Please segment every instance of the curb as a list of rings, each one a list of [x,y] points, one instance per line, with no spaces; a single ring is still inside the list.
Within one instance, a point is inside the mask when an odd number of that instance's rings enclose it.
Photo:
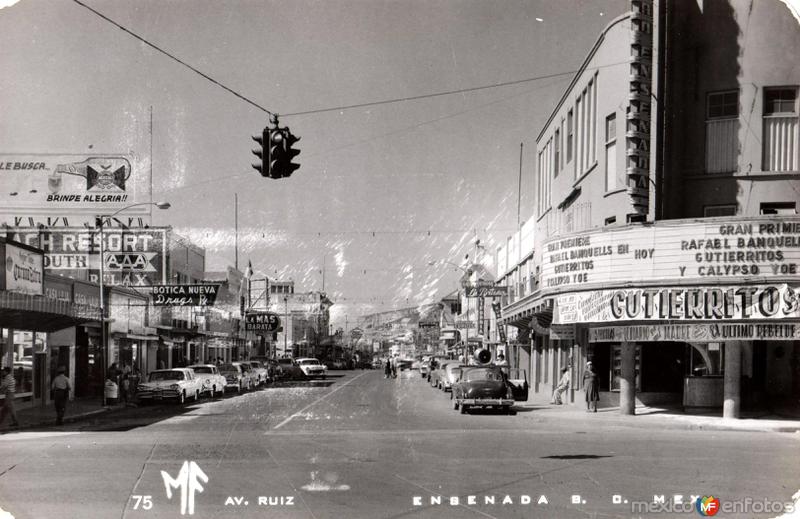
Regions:
[[[55,423],[55,416],[44,419],[40,418],[29,421],[20,420],[20,425],[17,427],[11,427],[8,425],[3,425],[0,429],[0,434],[47,426],[58,427]],[[106,406],[101,408],[65,416],[63,422],[66,424],[79,422],[91,417],[111,412],[117,410],[123,409],[126,407]]]

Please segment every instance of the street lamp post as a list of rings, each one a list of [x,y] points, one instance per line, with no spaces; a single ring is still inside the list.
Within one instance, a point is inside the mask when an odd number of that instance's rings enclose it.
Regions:
[[[104,235],[103,233],[105,220],[113,217],[124,211],[133,207],[145,205],[151,205],[161,209],[169,209],[172,205],[168,202],[145,202],[133,204],[124,207],[109,215],[98,215],[96,219],[96,224],[99,231],[100,262],[99,273],[100,304],[101,350],[103,355],[102,364],[103,381],[102,382],[103,406],[107,405],[105,386],[108,375],[107,371],[108,367],[108,347],[105,323],[105,312],[106,314],[104,291],[104,271],[105,264]]]

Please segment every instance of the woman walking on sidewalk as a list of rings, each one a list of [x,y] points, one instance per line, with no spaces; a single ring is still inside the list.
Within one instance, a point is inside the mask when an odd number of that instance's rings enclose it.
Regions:
[[[65,375],[65,366],[58,366],[57,375],[50,386],[54,393],[54,399],[57,416],[56,425],[62,425],[68,399],[71,388],[69,380]]]
[[[2,381],[0,381],[0,392],[5,396],[2,408],[0,411],[0,425],[4,421],[7,414],[10,414],[11,420],[11,427],[16,427],[19,425],[14,405],[14,401],[16,389],[16,381],[10,367],[7,366],[2,369]]]
[[[587,362],[586,369],[583,378],[587,408],[587,412],[597,412],[597,403],[599,400],[599,382],[597,373],[594,371],[592,362]]]

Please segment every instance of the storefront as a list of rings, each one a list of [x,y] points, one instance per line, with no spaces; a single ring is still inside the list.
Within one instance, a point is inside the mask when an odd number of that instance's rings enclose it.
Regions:
[[[741,406],[754,406],[797,397],[800,377],[800,221],[796,216],[665,221],[654,224],[591,231],[555,239],[543,244],[540,289],[528,306],[550,300],[553,306],[552,322],[537,334],[533,384],[542,383],[541,391],[552,391],[561,367],[572,369],[573,386],[580,388],[586,362],[591,360],[600,379],[601,403],[619,407],[624,414],[633,413],[635,403],[675,403],[688,409],[707,408],[723,409],[725,416],[738,417]],[[564,329],[575,335],[563,337]]]

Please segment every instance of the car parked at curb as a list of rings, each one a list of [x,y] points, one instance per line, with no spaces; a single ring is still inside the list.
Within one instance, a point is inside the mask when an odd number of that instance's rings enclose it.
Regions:
[[[250,377],[242,366],[238,363],[231,363],[227,364],[223,364],[219,366],[219,371],[226,378],[225,390],[231,389],[239,393],[250,389]]]
[[[139,385],[137,396],[140,402],[166,400],[174,400],[182,404],[188,399],[198,400],[202,390],[202,383],[191,368],[174,368],[151,371],[146,382]]]
[[[197,378],[201,381],[202,387],[201,394],[206,394],[213,398],[218,395],[220,396],[224,394],[226,383],[226,379],[220,372],[216,365],[210,364],[199,364],[189,366],[194,372]]]
[[[458,378],[452,387],[451,397],[453,401],[454,409],[459,410],[463,414],[473,408],[489,408],[500,409],[508,413],[512,412],[512,407],[515,401],[512,389],[508,383],[505,374],[499,366],[481,366],[479,367],[466,367],[462,369]]]
[[[245,363],[249,365],[252,371],[252,375],[255,381],[255,385],[258,386],[265,385],[270,381],[268,371],[258,360],[250,360]]]
[[[320,363],[318,359],[314,358],[297,358],[297,364],[305,376],[310,378],[319,377],[324,379],[327,374],[327,367]]]
[[[459,366],[460,362],[457,360],[443,360],[439,361],[435,369],[431,370],[429,380],[432,387],[443,389],[444,387],[444,379],[446,375],[446,369],[448,365],[454,365]]]

